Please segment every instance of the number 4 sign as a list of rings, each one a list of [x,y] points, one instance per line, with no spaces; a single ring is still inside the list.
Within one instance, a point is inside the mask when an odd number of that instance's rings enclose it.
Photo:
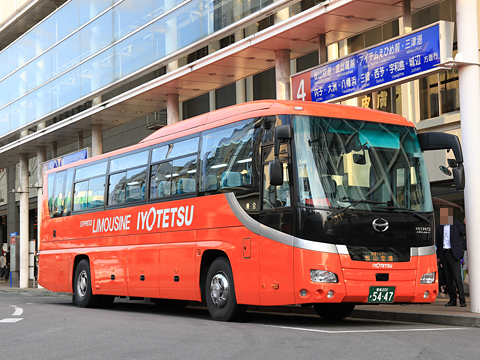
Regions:
[[[292,77],[292,86],[293,100],[308,101],[312,101],[311,95],[310,88],[310,71],[305,72],[305,73]]]

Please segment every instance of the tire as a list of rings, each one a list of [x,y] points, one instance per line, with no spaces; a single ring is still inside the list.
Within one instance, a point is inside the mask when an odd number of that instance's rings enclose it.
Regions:
[[[89,261],[83,258],[78,264],[75,273],[73,291],[74,289],[74,298],[77,306],[85,308],[98,306],[102,300],[100,296],[94,296],[92,293],[91,283],[90,268]]]
[[[355,304],[351,303],[336,303],[332,304],[314,304],[314,307],[318,315],[325,320],[332,321],[339,321],[349,316],[352,312],[354,310]]]
[[[246,311],[246,305],[239,305],[236,301],[235,290],[232,271],[229,261],[225,257],[221,257],[214,260],[209,269],[207,274],[205,286],[205,299],[209,313],[214,320],[221,321],[236,321],[242,318]]]

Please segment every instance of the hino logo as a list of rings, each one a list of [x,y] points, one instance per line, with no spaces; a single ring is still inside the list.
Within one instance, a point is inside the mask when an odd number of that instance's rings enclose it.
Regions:
[[[388,221],[382,218],[377,218],[372,222],[372,226],[375,231],[380,232],[384,232],[389,228],[389,224]]]

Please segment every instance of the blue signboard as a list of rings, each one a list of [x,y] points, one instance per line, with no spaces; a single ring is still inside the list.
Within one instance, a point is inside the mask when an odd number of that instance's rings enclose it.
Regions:
[[[311,101],[321,102],[345,96],[349,94],[358,92],[433,69],[435,65],[440,63],[440,46],[439,25],[431,27],[411,34],[395,40],[325,65],[311,71],[310,76]]]
[[[88,158],[88,153],[87,149],[83,149],[74,153],[66,155],[62,157],[49,161],[48,166],[48,170],[62,166],[67,165],[74,162],[86,159]]]

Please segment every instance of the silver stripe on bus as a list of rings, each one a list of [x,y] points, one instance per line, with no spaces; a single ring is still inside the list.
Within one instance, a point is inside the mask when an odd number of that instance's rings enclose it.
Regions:
[[[337,245],[319,242],[297,238],[261,224],[249,216],[240,205],[237,200],[234,193],[224,193],[231,209],[239,221],[248,229],[256,234],[280,243],[302,249],[330,253],[335,253],[348,255],[349,253],[346,245]],[[435,245],[423,247],[412,247],[410,250],[410,256],[426,256],[435,254]]]
[[[436,253],[434,244],[430,246],[420,247],[412,247],[410,250],[410,256],[424,256],[433,255]]]
[[[300,239],[268,227],[258,222],[250,217],[239,204],[234,194],[232,193],[224,193],[231,209],[239,221],[248,229],[256,234],[286,245],[303,249],[326,252],[333,253],[337,253],[336,245]]]
[[[345,255],[349,255],[349,253],[348,249],[346,245],[336,245],[337,251],[340,254]]]
[[[319,252],[332,253],[337,253],[337,246],[333,244],[324,243],[296,238],[295,237],[295,241],[294,246],[297,248],[315,251]]]

